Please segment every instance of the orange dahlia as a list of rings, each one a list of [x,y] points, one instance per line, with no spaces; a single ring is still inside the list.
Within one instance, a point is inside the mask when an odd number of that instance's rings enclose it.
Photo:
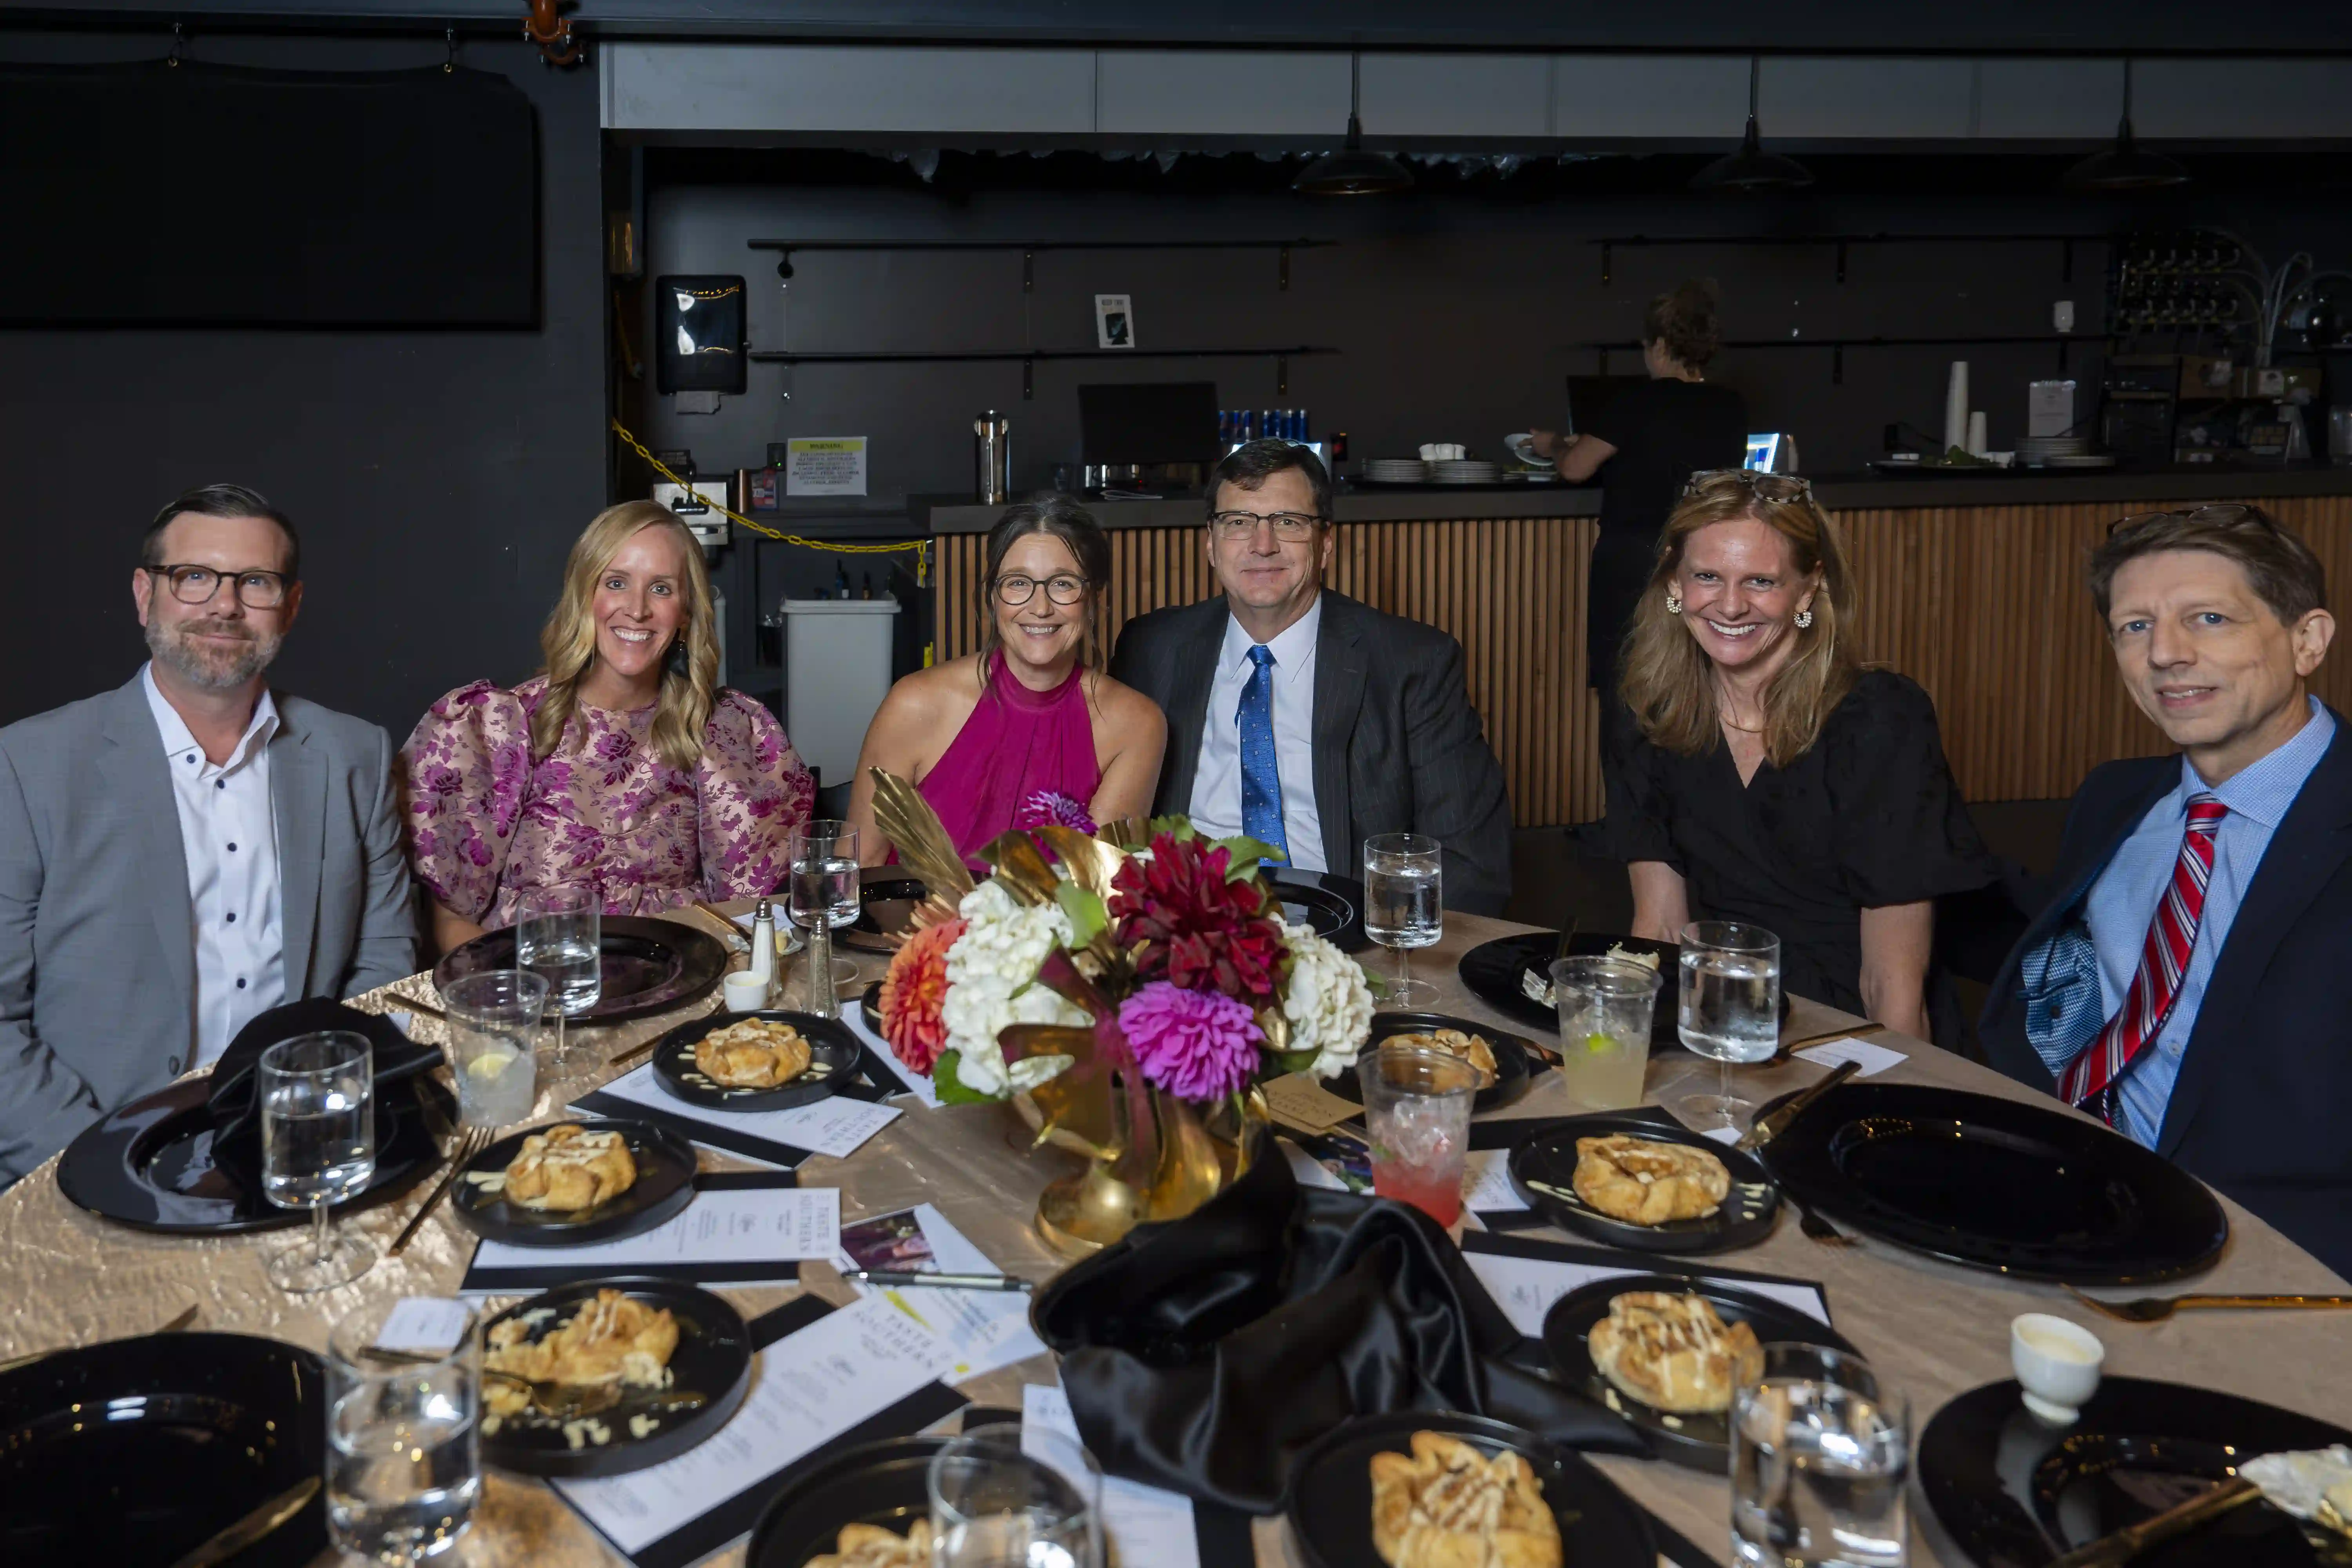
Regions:
[[[919,1072],[929,1074],[948,1037],[941,1012],[948,985],[944,969],[949,950],[964,932],[967,922],[961,918],[920,930],[905,942],[892,959],[882,984],[879,1000],[883,1036],[899,1060]]]

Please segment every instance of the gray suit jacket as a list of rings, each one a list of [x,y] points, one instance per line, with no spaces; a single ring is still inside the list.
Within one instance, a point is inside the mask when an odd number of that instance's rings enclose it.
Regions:
[[[1375,834],[1407,831],[1436,837],[1444,848],[1444,903],[1465,912],[1500,915],[1510,890],[1511,819],[1501,771],[1469,700],[1459,642],[1435,627],[1379,611],[1326,588],[1317,644],[1313,783],[1327,863],[1338,876],[1360,877],[1362,841]],[[1129,622],[1120,634],[1110,668],[1111,676],[1152,698],[1166,713],[1169,732],[1155,805],[1158,813],[1189,813],[1215,663],[1230,612],[1223,595],[1191,605],[1159,609]]]
[[[194,934],[178,817],[162,740],[139,679],[121,689],[0,728],[0,1185],[32,1170],[100,1116],[167,1084],[190,1064],[194,996]],[[390,742],[380,727],[278,693],[279,725],[268,752],[278,843],[286,999],[348,996],[413,972],[415,958],[410,884],[389,775]]]

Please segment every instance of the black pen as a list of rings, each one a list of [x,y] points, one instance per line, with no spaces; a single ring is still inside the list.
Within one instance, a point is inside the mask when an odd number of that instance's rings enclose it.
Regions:
[[[854,1269],[844,1271],[844,1278],[858,1283],[879,1287],[922,1287],[1007,1292],[1029,1292],[1034,1288],[1032,1281],[1020,1278],[989,1274],[966,1274],[877,1269]]]

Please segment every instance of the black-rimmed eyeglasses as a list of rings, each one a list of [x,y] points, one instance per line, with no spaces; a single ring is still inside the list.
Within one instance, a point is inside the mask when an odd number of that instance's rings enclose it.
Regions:
[[[2251,525],[2275,531],[2275,523],[2258,508],[2238,503],[2224,503],[2192,508],[2134,514],[2113,521],[2106,529],[2108,538],[2126,529],[2171,520],[2180,520],[2220,526]]]
[[[1736,468],[1695,471],[1683,489],[1682,496],[1686,499],[1709,487],[1723,483],[1738,483],[1766,501],[1789,502],[1811,497],[1811,480],[1801,476]]]
[[[1312,538],[1324,521],[1313,515],[1290,512],[1260,514],[1241,510],[1232,510],[1213,514],[1208,521],[1210,529],[1221,539],[1236,540],[1252,537],[1261,523],[1268,525],[1277,539],[1294,542]]]
[[[194,564],[145,565],[143,569],[165,579],[175,600],[184,604],[204,605],[214,599],[224,580],[234,580],[237,600],[249,608],[274,608],[283,604],[293,579],[289,574],[258,569],[226,574],[211,567]]]
[[[1003,575],[995,580],[994,590],[997,599],[1007,606],[1015,607],[1027,604],[1034,596],[1041,580],[1017,574]],[[1064,605],[1078,604],[1085,596],[1088,584],[1085,578],[1070,574],[1058,574],[1042,581],[1050,603]]]

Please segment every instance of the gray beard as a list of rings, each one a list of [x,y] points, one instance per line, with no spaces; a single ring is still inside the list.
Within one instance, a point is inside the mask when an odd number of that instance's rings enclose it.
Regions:
[[[166,626],[152,616],[144,632],[152,657],[193,687],[212,692],[230,691],[249,682],[268,668],[282,644],[282,637],[257,633],[238,652],[217,653],[195,647],[186,634],[197,625]]]

